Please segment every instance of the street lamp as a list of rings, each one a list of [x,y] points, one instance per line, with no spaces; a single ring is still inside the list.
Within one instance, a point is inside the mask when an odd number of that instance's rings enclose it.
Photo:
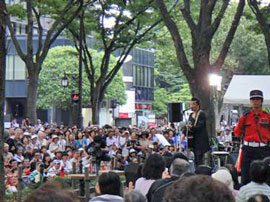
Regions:
[[[64,76],[61,81],[61,84],[64,88],[68,86],[68,79],[65,73],[64,72]]]
[[[219,75],[215,73],[211,73],[210,75],[209,73],[209,85],[215,87],[217,87],[215,88],[219,91],[221,90],[222,76]]]
[[[215,117],[214,121],[215,125],[215,129],[218,129],[219,127],[218,117],[219,115],[218,110],[219,112],[218,103],[218,91],[221,91],[222,76],[219,75],[215,73],[211,73],[210,75],[209,73],[209,85],[212,86],[212,96],[214,108],[214,117]]]

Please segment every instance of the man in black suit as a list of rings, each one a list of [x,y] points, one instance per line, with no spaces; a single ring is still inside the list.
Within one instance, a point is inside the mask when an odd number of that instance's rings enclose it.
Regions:
[[[193,150],[195,158],[195,162],[196,166],[203,164],[203,159],[204,155],[210,148],[209,141],[206,124],[206,115],[200,108],[200,100],[196,98],[192,98],[190,102],[190,107],[193,112],[190,115],[188,120],[188,124],[186,126],[183,131],[183,135],[186,136],[186,135],[194,137],[192,139],[188,138],[188,141],[189,147]]]

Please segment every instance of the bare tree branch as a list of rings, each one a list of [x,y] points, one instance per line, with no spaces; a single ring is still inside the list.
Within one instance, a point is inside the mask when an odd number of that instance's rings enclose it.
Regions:
[[[221,69],[223,65],[233,38],[238,26],[240,20],[244,9],[245,4],[245,0],[239,0],[239,1],[236,13],[235,14],[234,19],[231,26],[226,38],[224,42],[223,46],[219,55],[219,56],[214,64],[215,68],[218,70],[220,70]]]

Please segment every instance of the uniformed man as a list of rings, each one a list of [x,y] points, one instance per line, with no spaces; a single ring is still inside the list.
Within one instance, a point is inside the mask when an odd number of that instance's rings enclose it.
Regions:
[[[252,90],[250,93],[251,110],[242,116],[240,117],[239,121],[234,130],[235,136],[236,136],[242,139],[242,148],[243,154],[242,152],[241,171],[241,178],[242,184],[246,184],[250,182],[249,170],[251,162],[254,160],[262,159],[270,155],[270,115],[262,110],[263,98],[263,92],[260,90]]]

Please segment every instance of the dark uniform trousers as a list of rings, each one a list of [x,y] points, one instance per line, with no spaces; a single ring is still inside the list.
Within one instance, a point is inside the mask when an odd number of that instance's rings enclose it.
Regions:
[[[251,181],[250,178],[249,172],[250,166],[253,160],[261,160],[265,158],[270,156],[270,146],[260,147],[254,147],[243,145],[242,152],[241,171],[241,181],[243,185],[244,185],[250,182]]]

